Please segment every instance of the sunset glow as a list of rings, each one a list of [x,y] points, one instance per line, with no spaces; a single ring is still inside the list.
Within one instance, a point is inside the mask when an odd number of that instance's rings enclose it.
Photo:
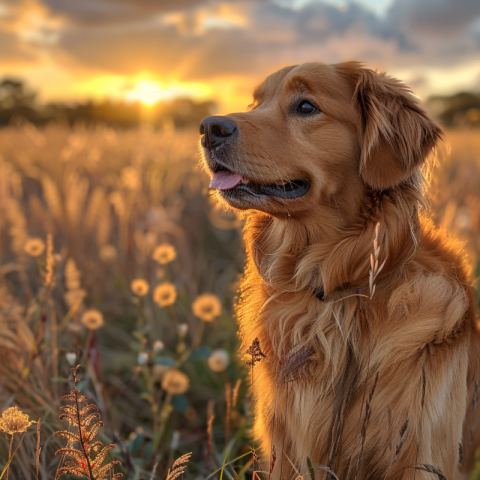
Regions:
[[[140,81],[126,96],[126,100],[131,101],[138,101],[146,105],[152,105],[156,103],[165,97],[168,93],[162,90],[157,83],[145,81]]]

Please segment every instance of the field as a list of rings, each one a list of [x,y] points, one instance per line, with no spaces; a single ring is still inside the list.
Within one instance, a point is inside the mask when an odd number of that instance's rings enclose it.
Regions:
[[[242,219],[219,206],[209,195],[207,175],[199,168],[197,131],[157,132],[150,129],[118,131],[103,127],[92,130],[51,126],[41,129],[29,126],[0,129],[0,413],[15,404],[34,421],[41,419],[39,456],[36,425],[12,436],[0,432],[0,473],[8,462],[11,437],[14,449],[22,442],[10,466],[10,480],[35,479],[38,459],[39,479],[54,479],[59,463],[67,460],[54,452],[67,445],[64,437],[51,435],[66,428],[59,418],[62,397],[73,388],[68,381],[70,367],[80,364],[78,388],[97,404],[104,426],[98,434],[104,445],[115,443],[105,461],[116,459],[123,464],[114,468],[132,480],[165,478],[169,467],[180,456],[192,451],[186,478],[205,478],[222,467],[223,461],[243,457],[222,471],[226,479],[251,477],[251,400],[248,394],[248,371],[239,354],[233,306],[244,259],[241,231]],[[446,145],[431,181],[431,214],[437,224],[464,240],[476,277],[480,275],[480,137],[476,130],[447,131]],[[471,478],[480,479],[480,470]]]

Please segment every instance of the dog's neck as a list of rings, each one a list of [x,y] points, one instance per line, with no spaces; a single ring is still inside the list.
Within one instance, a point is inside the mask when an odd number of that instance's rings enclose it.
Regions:
[[[345,217],[337,208],[323,208],[306,218],[294,218],[280,219],[256,212],[250,214],[245,230],[245,239],[250,260],[255,264],[259,274],[268,285],[277,290],[294,292],[304,290],[314,291],[322,288],[326,296],[342,290],[356,290],[368,288],[370,264],[376,224],[381,223],[378,241],[380,248],[380,262],[386,261],[382,274],[383,278],[400,268],[415,252],[419,227],[418,209],[419,195],[418,189],[408,184],[396,188],[383,193],[366,190],[363,199],[359,204],[355,222],[345,223]]]

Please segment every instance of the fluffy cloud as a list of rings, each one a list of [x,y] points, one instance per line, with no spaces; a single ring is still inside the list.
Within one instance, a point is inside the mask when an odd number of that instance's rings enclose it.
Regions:
[[[163,0],[159,2],[158,0],[42,0],[42,2],[49,10],[53,15],[61,15],[73,24],[88,25],[106,25],[118,23],[127,23],[144,19],[148,19],[151,15],[158,15],[173,10],[177,10],[188,9],[204,3],[204,0]]]
[[[222,74],[243,74],[271,68],[280,62],[295,63],[308,52],[311,60],[334,59],[341,61],[355,57],[369,62],[389,64],[401,62],[422,64],[426,61],[434,65],[463,61],[470,55],[479,53],[479,39],[470,27],[480,15],[480,9],[469,0],[459,0],[464,4],[459,5],[443,0],[397,0],[383,18],[361,6],[353,3],[342,9],[318,2],[309,4],[300,9],[292,9],[269,2],[259,3],[244,2],[244,12],[249,20],[243,25],[223,25],[210,21],[215,15],[215,4],[193,6],[193,0],[185,0],[191,8],[177,11],[175,16],[165,16],[163,21],[141,23],[132,21],[127,29],[97,27],[94,21],[87,27],[72,26],[65,30],[58,45],[81,62],[120,73],[131,73],[142,69],[181,72],[189,78],[203,79]],[[118,14],[131,5],[127,0],[115,1]],[[113,2],[89,0],[99,9]],[[155,3],[146,1],[142,7],[146,12],[149,5],[154,11]],[[89,5],[88,1],[68,2],[78,5]],[[62,0],[43,0],[64,4]],[[198,27],[202,20],[207,27]],[[395,58],[388,58],[394,52]]]
[[[469,0],[396,0],[381,17],[358,3],[351,3],[342,8],[313,0],[302,7],[293,9],[275,0],[256,1],[250,0],[223,1],[219,0],[93,0],[70,1],[60,0],[21,0],[24,5],[36,4],[51,19],[58,19],[55,41],[43,46],[48,55],[59,63],[66,62],[69,68],[116,75],[133,75],[146,70],[179,80],[210,81],[227,76],[241,76],[258,80],[279,66],[316,60],[328,63],[354,59],[391,70],[410,69],[412,79],[421,79],[422,88],[428,88],[428,82],[422,70],[472,63],[478,56],[480,48],[480,2]],[[3,55],[21,56],[21,41],[29,43],[24,36],[15,40],[14,33],[4,30],[0,20],[0,31]]]

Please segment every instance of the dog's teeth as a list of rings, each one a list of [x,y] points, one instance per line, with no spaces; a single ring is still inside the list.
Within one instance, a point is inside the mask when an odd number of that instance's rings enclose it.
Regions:
[[[242,183],[247,184],[249,183],[249,180],[242,177]]]

